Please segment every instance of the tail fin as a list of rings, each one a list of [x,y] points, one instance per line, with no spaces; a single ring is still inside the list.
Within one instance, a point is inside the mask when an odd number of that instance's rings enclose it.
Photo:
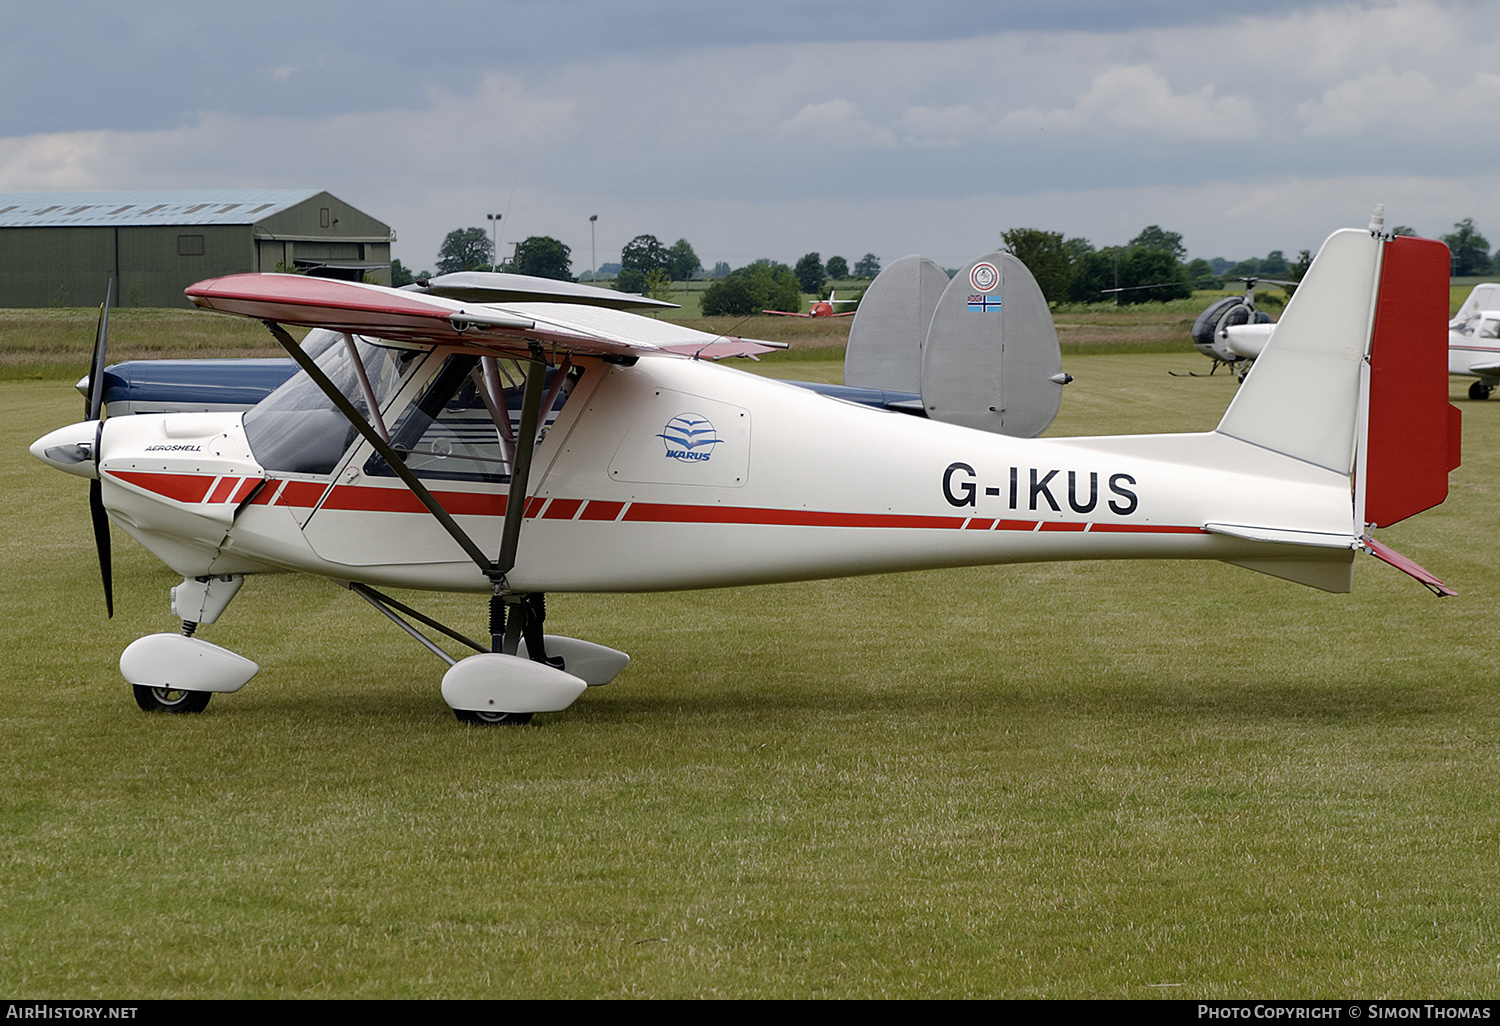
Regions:
[[[1018,437],[1034,437],[1046,429],[1057,415],[1067,375],[1063,373],[1059,344],[1048,303],[1035,279],[1023,262],[1010,253],[994,252],[969,263],[948,284],[932,316],[922,352],[921,397],[930,419]]]
[[[1352,477],[1351,527],[1365,548],[1444,594],[1452,593],[1414,563],[1369,538],[1367,530],[1397,522],[1442,502],[1448,493],[1448,472],[1460,463],[1460,414],[1448,401],[1447,353],[1448,249],[1441,242],[1407,237],[1388,239],[1370,232],[1343,230],[1328,238],[1297,290],[1265,350],[1219,424],[1217,432]]]
[[[1325,243],[1286,310],[1269,344],[1217,427],[1219,432],[1339,473],[1355,474],[1357,524],[1386,526],[1442,502],[1447,492],[1447,474],[1459,461],[1459,412],[1448,403],[1447,360],[1448,250],[1441,242],[1407,237],[1388,239],[1356,229],[1336,232]]]
[[[914,255],[900,259],[883,270],[864,294],[851,329],[845,355],[844,384],[920,395],[922,410],[931,419],[1019,437],[1033,437],[1047,428],[1059,410],[1062,386],[1070,379],[1062,370],[1060,351],[1048,304],[1030,271],[1014,255],[995,252],[971,262],[951,280],[932,260]]]
[[[921,392],[922,349],[933,313],[949,282],[947,274],[934,261],[916,254],[899,259],[883,269],[864,293],[851,327],[845,356],[844,381],[846,385],[910,393]]]
[[[1341,230],[1327,239],[1286,309],[1270,341],[1217,427],[1218,432],[1346,475],[1353,471],[1363,370],[1377,291],[1382,241],[1367,231]]]

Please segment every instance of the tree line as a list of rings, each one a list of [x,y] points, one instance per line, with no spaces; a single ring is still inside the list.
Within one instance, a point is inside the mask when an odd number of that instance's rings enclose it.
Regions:
[[[1094,303],[1113,300],[1121,305],[1189,297],[1195,289],[1221,289],[1232,280],[1249,277],[1299,282],[1310,266],[1313,254],[1304,249],[1292,260],[1282,250],[1273,250],[1265,257],[1232,262],[1223,258],[1187,260],[1181,234],[1152,224],[1124,246],[1094,248],[1089,240],[1033,228],[1016,228],[1002,233],[1006,249],[1027,265],[1050,303]],[[1451,274],[1455,277],[1486,275],[1500,269],[1500,250],[1491,256],[1488,243],[1469,217],[1454,224],[1454,232],[1440,237],[1451,252]],[[1418,232],[1407,225],[1393,228],[1394,235],[1418,236]]]
[[[746,314],[765,309],[800,310],[802,293],[820,294],[827,282],[852,276],[847,259],[836,255],[824,263],[816,251],[801,258],[794,269],[765,258],[733,271],[725,262],[718,262],[709,276],[720,280],[705,292],[704,313]],[[517,244],[511,259],[496,262],[492,238],[484,229],[475,227],[450,231],[439,248],[437,274],[476,270],[493,270],[561,280],[576,280],[571,271],[571,248],[550,236],[531,236]],[[652,234],[638,235],[624,246],[613,283],[616,290],[667,298],[671,282],[689,281],[702,275],[703,265],[689,241],[682,237],[668,247]],[[392,285],[398,287],[433,276],[431,271],[415,272],[392,260]],[[872,278],[880,272],[879,258],[869,252],[853,265],[852,277]]]

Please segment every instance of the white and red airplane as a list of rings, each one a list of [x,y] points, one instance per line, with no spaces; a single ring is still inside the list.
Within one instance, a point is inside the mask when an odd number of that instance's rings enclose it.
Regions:
[[[834,305],[839,304],[855,303],[859,300],[837,300],[835,292],[831,291],[829,299],[812,301],[809,311],[805,313],[764,309],[762,313],[780,316],[807,318],[842,317],[854,316],[857,311],[835,312]]]
[[[214,692],[238,691],[259,669],[252,661],[193,635],[215,621],[248,576],[306,572],[344,582],[447,663],[441,694],[462,721],[519,722],[566,706],[625,667],[625,653],[544,633],[544,593],[692,589],[944,567],[1057,560],[1167,558],[1220,560],[1332,592],[1349,591],[1356,552],[1369,551],[1445,595],[1441,581],[1372,538],[1370,533],[1443,501],[1458,454],[1458,415],[1446,399],[1447,250],[1441,243],[1349,229],[1330,236],[1280,322],[1274,340],[1214,431],[1193,434],[1041,439],[1002,434],[1000,401],[970,426],[856,405],[703,360],[766,351],[766,344],[715,337],[631,313],[563,302],[480,304],[350,283],[281,275],[240,275],[201,282],[186,291],[198,306],[262,319],[302,370],[250,411],[99,417],[100,388],[92,389],[89,419],[39,438],[31,452],[48,464],[88,480],[108,597],[110,520],[184,577],[171,599],[184,630],[141,637],[123,652],[120,668],[142,709],[199,712]],[[491,637],[474,642],[375,590],[386,586],[478,593],[490,600]],[[458,660],[415,628],[413,620],[476,652]],[[315,328],[299,346],[281,325]],[[103,380],[101,345],[91,380]]]
[[[1469,386],[1468,395],[1471,400],[1481,401],[1489,398],[1494,388],[1500,384],[1500,283],[1481,283],[1476,285],[1449,323],[1449,374],[1479,378]]]

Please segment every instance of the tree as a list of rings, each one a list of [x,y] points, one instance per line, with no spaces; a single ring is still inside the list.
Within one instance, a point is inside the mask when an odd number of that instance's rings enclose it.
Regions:
[[[828,278],[836,281],[849,277],[849,267],[847,261],[841,256],[832,256],[825,265],[825,272]]]
[[[879,274],[881,267],[878,257],[872,253],[867,253],[854,265],[854,276],[864,278],[873,278]]]
[[[493,266],[493,246],[488,232],[481,228],[454,229],[448,233],[439,249],[438,273],[443,274],[482,269],[487,270]]]
[[[1223,279],[1213,273],[1212,266],[1207,259],[1197,258],[1186,264],[1186,270],[1194,289],[1222,289],[1224,285]]]
[[[731,272],[730,265],[726,262],[720,261],[715,264],[711,277],[718,278],[722,278],[728,276]]]
[[[653,235],[640,235],[631,240],[621,251],[621,269],[616,277],[615,288],[619,291],[633,293],[644,293],[647,287],[647,278],[651,271],[667,271],[669,251]]]
[[[1451,272],[1454,277],[1472,276],[1488,273],[1493,267],[1489,254],[1488,242],[1475,228],[1472,218],[1467,218],[1454,225],[1455,233],[1443,236],[1442,240],[1448,245],[1451,255]]]
[[[1073,257],[1064,241],[1062,234],[1029,228],[1017,228],[1002,233],[1002,238],[1008,251],[1024,264],[1036,280],[1048,303],[1059,302],[1067,298],[1068,288],[1073,276]]]
[[[570,247],[551,237],[532,235],[518,245],[513,263],[515,273],[558,280],[571,280]]]
[[[705,316],[728,315],[741,316],[760,312],[765,309],[799,312],[801,305],[801,286],[791,269],[782,264],[776,264],[766,261],[757,262],[734,271],[705,290],[702,301],[702,311]]]
[[[1182,235],[1179,233],[1167,231],[1154,224],[1146,228],[1128,244],[1127,248],[1159,251],[1169,253],[1176,261],[1180,262],[1186,257],[1186,250],[1182,243]]]
[[[622,271],[634,270],[646,274],[653,270],[666,270],[668,266],[668,250],[652,235],[640,235],[631,240],[621,251],[621,259]]]
[[[661,301],[671,301],[671,281],[666,271],[658,269],[652,271],[645,275],[643,294],[649,298]]]
[[[802,292],[815,295],[820,291],[826,279],[825,270],[819,253],[813,251],[803,256],[795,265],[794,273],[799,283]]]
[[[391,276],[391,286],[397,288],[414,283],[415,275],[403,265],[399,259],[393,259],[390,266]]]
[[[1290,273],[1290,267],[1282,250],[1274,250],[1269,253],[1265,259],[1261,261],[1261,275],[1269,277],[1284,277]]]
[[[1078,262],[1068,295],[1072,301],[1086,303],[1113,302],[1124,305],[1191,297],[1192,287],[1185,268],[1170,253],[1159,249],[1110,247],[1087,255]],[[1116,288],[1128,291],[1105,292]]]
[[[699,258],[685,238],[679,238],[667,252],[665,270],[672,281],[688,281],[701,270],[702,266]]]

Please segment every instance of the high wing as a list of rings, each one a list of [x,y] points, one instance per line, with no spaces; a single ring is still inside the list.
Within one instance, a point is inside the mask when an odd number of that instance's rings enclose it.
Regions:
[[[197,307],[289,325],[316,327],[414,344],[455,346],[479,354],[526,358],[536,342],[566,354],[626,357],[673,354],[713,359],[735,356],[753,356],[783,348],[786,344],[713,335],[625,311],[565,302],[524,302],[501,305],[472,303],[378,286],[294,275],[244,274],[204,280],[184,290]]]

